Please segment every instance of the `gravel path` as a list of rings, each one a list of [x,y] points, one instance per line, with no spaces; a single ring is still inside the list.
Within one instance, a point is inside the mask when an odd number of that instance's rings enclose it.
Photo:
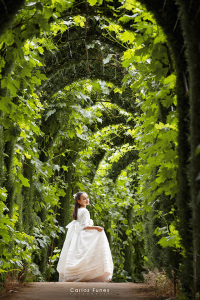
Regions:
[[[39,282],[34,282],[32,283],[28,283],[24,286],[18,286],[9,291],[5,292],[0,295],[0,299],[5,300],[67,300],[82,299],[87,300],[91,299],[100,300],[107,300],[105,299],[114,300],[120,299],[131,300],[163,300],[167,298],[156,297],[155,293],[149,290],[146,284],[128,283],[115,283],[111,282],[107,283],[101,282]]]

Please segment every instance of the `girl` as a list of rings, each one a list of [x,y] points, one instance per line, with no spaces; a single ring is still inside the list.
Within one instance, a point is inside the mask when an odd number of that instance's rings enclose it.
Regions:
[[[112,278],[114,266],[108,241],[103,228],[99,226],[93,226],[93,221],[90,217],[90,214],[86,207],[89,203],[88,195],[84,192],[79,192],[74,195],[75,203],[72,216],[74,220],[67,225],[68,230],[64,244],[58,261],[57,270],[59,273],[59,282],[90,281],[109,282]]]

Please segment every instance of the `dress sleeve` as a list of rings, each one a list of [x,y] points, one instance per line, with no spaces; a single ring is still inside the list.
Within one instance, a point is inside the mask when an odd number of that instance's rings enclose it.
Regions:
[[[88,210],[86,209],[84,209],[81,215],[80,222],[81,230],[82,230],[88,226],[89,226],[93,225],[90,218],[90,214]]]

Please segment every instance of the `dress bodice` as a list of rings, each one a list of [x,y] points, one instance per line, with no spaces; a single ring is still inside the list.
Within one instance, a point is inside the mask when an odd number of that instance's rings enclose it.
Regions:
[[[78,208],[77,219],[82,230],[86,227],[89,226],[93,226],[93,221],[94,220],[90,219],[90,215],[89,211],[85,208]]]

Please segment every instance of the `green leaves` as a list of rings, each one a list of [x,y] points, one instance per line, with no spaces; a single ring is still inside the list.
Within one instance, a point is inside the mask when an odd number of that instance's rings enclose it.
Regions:
[[[14,106],[14,105],[11,101],[10,97],[1,97],[0,100],[0,110],[6,112],[4,113],[8,113],[9,114],[12,110]]]
[[[29,180],[26,178],[21,174],[19,174],[18,177],[21,181],[23,183],[21,184],[27,187],[30,187]]]
[[[163,84],[167,85],[167,87],[173,89],[175,86],[176,81],[176,77],[175,74],[172,74],[163,80]]]
[[[1,82],[1,88],[7,88],[10,92],[13,97],[16,95],[17,89],[19,89],[19,85],[20,83],[16,80],[14,80],[11,76],[11,74],[9,74],[7,78],[3,79]]]
[[[103,60],[104,65],[105,64],[109,63],[111,59],[113,56],[112,54],[108,54],[108,56],[104,59]]]
[[[91,197],[91,210],[95,223],[104,226],[110,238],[116,270],[115,277],[127,279],[127,273],[123,270],[125,258],[124,251],[133,241],[131,250],[136,257],[137,250],[144,255],[143,236],[144,217],[146,212],[150,212],[155,202],[165,195],[172,199],[177,194],[177,119],[175,89],[176,76],[171,69],[165,35],[156,23],[153,17],[139,2],[132,0],[124,1],[118,11],[121,17],[113,22],[104,18],[98,7],[103,4],[102,0],[87,0],[89,5],[96,14],[94,18],[98,21],[97,39],[100,44],[92,41],[88,48],[91,62],[101,62],[106,81],[91,76],[89,80],[76,81],[67,85],[78,77],[76,66],[69,82],[56,95],[48,80],[52,74],[49,65],[64,74],[68,71],[60,57],[71,56],[67,39],[78,40],[85,35],[85,15],[78,15],[70,17],[63,16],[75,1],[58,0],[26,2],[26,6],[16,18],[12,26],[0,40],[1,51],[5,51],[0,67],[3,69],[8,62],[13,62],[13,69],[6,75],[2,72],[1,88],[5,90],[5,96],[0,99],[0,109],[5,115],[3,121],[5,142],[12,141],[11,128],[19,128],[15,144],[12,174],[16,184],[15,197],[24,197],[24,190],[34,194],[34,205],[31,211],[37,221],[34,228],[34,245],[31,237],[15,230],[15,223],[18,219],[17,206],[14,210],[13,221],[5,213],[8,209],[4,203],[8,193],[2,189],[0,205],[1,216],[0,221],[0,235],[4,238],[0,245],[0,253],[3,263],[0,270],[11,270],[14,264],[20,268],[23,259],[30,263],[33,250],[40,256],[40,250],[47,247],[51,241],[51,237],[56,238],[58,232],[66,232],[57,223],[54,207],[59,207],[61,197],[65,197],[68,185],[65,179],[71,176],[71,184],[74,189],[86,190]],[[156,229],[154,234],[161,236],[159,243],[162,247],[180,248],[180,237],[172,221],[168,226]],[[112,40],[109,47],[105,47],[98,36]],[[6,246],[14,240],[14,248],[10,253]],[[120,78],[115,70],[109,73],[113,64],[121,73]],[[30,164],[30,174],[23,173],[23,168]],[[41,210],[46,214],[44,223],[40,220]],[[101,50],[96,58],[95,53],[97,44]],[[112,13],[112,1],[106,1],[109,8]],[[83,33],[77,37],[75,31]],[[125,51],[116,52],[119,47]],[[86,58],[79,56],[78,61]],[[73,199],[69,198],[71,207]],[[129,29],[125,30],[122,23]],[[141,264],[145,258],[140,258]],[[110,84],[108,74],[112,80]]]
[[[18,205],[14,204],[13,209],[13,216],[11,220],[5,212],[7,210],[8,210],[5,204],[6,192],[5,188],[1,188],[0,191],[0,233],[1,237],[0,244],[0,258],[1,264],[0,273],[8,272],[14,270],[20,270],[19,267],[22,267],[22,260],[31,262],[30,257],[33,245],[33,237],[29,236],[24,233],[19,232],[15,230],[15,224],[18,219],[18,209],[19,209]],[[27,245],[27,248],[20,247],[20,245]],[[12,248],[10,248],[10,243],[12,243]]]
[[[93,6],[98,3],[98,4],[102,4],[103,0],[87,0],[88,3],[92,6]]]
[[[168,227],[160,228],[157,227],[155,231],[153,232],[157,235],[163,234],[167,233],[168,235],[167,236],[163,236],[158,242],[163,248],[168,247],[173,247],[177,249],[183,248],[181,244],[181,239],[178,230],[175,229],[175,227],[174,223],[173,223],[169,225],[169,232],[167,228]]]
[[[122,23],[126,23],[133,19],[137,16],[138,16],[138,13],[136,13],[132,15],[123,14],[125,15],[120,18],[119,17],[119,21],[124,22]]]
[[[101,93],[101,86],[99,82],[93,82],[92,85],[95,92],[100,93]]]

